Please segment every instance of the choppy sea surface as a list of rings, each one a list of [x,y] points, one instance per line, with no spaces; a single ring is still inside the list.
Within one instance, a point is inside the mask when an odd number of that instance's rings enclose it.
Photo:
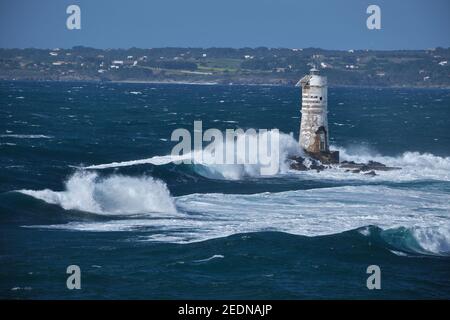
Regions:
[[[203,129],[279,129],[283,163],[290,154],[298,152],[300,94],[298,88],[250,86],[31,82],[0,82],[0,298],[54,299],[199,299],[378,299],[450,299],[450,91],[437,89],[381,89],[329,88],[329,124],[332,147],[340,151],[342,160],[355,161],[373,160],[401,168],[372,177],[335,168],[325,171],[294,172],[284,164],[274,177],[261,176],[253,165],[176,164],[170,154],[175,142],[171,141],[171,132],[180,127],[193,132],[193,121],[203,120]],[[66,269],[70,264],[81,267],[81,290],[68,290]],[[368,265],[378,265],[381,270],[381,290],[367,290]]]

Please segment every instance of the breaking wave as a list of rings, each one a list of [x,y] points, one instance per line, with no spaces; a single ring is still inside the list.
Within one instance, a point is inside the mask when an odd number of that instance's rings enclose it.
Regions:
[[[172,201],[165,186],[158,185],[164,192],[154,192],[155,187],[149,188],[153,193],[149,199],[155,199],[155,194],[163,194],[151,205],[140,204],[147,198],[141,194],[139,201],[121,193],[127,193],[127,179],[120,176],[120,187],[107,197],[111,198],[117,196],[124,200],[119,201],[121,207],[113,208],[110,202],[108,208],[100,209],[105,213],[109,210],[118,213],[121,209],[129,212],[156,211],[175,212],[174,203],[180,215],[168,216],[162,215],[148,220],[141,217],[130,217],[105,221],[73,221],[68,223],[32,227],[84,231],[129,231],[138,230],[146,233],[139,236],[139,240],[176,243],[187,243],[201,241],[243,233],[274,231],[306,236],[319,236],[335,234],[357,229],[364,236],[374,237],[374,228],[381,230],[377,236],[388,246],[402,252],[450,256],[450,203],[448,193],[411,190],[376,185],[368,186],[350,186],[290,191],[274,193],[242,194],[192,194],[174,197]],[[35,191],[26,193],[49,202],[72,208],[76,206],[67,199],[62,200],[60,194],[52,191]],[[103,193],[111,190],[100,183]],[[140,207],[130,210],[129,203]],[[146,185],[152,185],[156,182],[149,183],[144,179]],[[130,178],[134,182],[141,179]]]
[[[238,180],[247,177],[258,177],[263,176],[262,169],[271,165],[261,160],[272,156],[270,148],[266,145],[260,144],[256,151],[256,161],[249,161],[249,144],[256,141],[256,133],[249,130],[242,133],[237,134],[236,139],[232,144],[229,137],[224,141],[219,141],[212,149],[212,143],[204,148],[202,157],[199,156],[200,152],[191,152],[184,155],[177,155],[155,156],[151,158],[136,160],[88,166],[82,169],[105,169],[146,164],[157,165],[162,165],[185,160],[189,160],[193,167],[194,171],[198,174],[207,178],[215,179]],[[268,142],[275,138],[279,143],[280,148],[278,154],[269,159],[271,164],[276,164],[277,169],[274,174],[285,173],[290,169],[286,161],[289,156],[302,154],[298,143],[292,136],[276,131],[267,131],[260,136]],[[221,155],[230,154],[234,160],[234,164],[221,164],[225,161],[219,161],[217,150],[222,150]]]
[[[49,189],[41,190],[19,190],[18,192],[25,194],[44,201],[51,204],[56,204],[67,210],[79,210],[98,214],[111,215],[120,215],[158,213],[176,213],[176,208],[167,186],[164,182],[148,177],[143,177],[137,178],[118,175],[114,175],[104,178],[100,178],[95,172],[77,172],[65,182],[65,191],[53,191]]]
[[[397,255],[403,256],[408,255],[404,253],[444,256],[450,256],[450,224],[445,225],[425,227],[417,226],[392,228],[384,230],[376,227],[365,227],[358,230],[362,235],[373,238],[379,237],[384,243],[393,248],[392,252]]]
[[[426,179],[444,181],[450,181],[450,157],[441,157],[429,153],[409,152],[405,152],[398,156],[385,156],[371,152],[366,149],[357,148],[348,150],[342,147],[338,147],[334,149],[340,150],[340,155],[341,161],[347,160],[348,161],[362,162],[366,163],[371,160],[379,162],[392,167],[400,167],[402,170],[398,170],[383,172],[378,172],[380,179],[407,181],[412,180],[422,180]]]
[[[441,181],[450,181],[450,157],[442,157],[427,153],[411,152],[406,152],[398,156],[385,156],[371,152],[367,149],[355,148],[331,147],[335,150],[339,150],[341,161],[350,161],[366,163],[370,160],[380,162],[392,167],[400,167],[400,170],[386,171],[378,171],[376,177],[369,177],[363,174],[354,174],[336,166],[318,173],[314,170],[301,172],[289,169],[288,157],[302,154],[297,141],[290,135],[269,131],[266,135],[278,135],[279,141],[279,167],[275,175],[295,174],[313,179],[348,180],[395,181],[432,180]],[[199,161],[194,152],[183,155],[175,155],[155,156],[151,158],[87,166],[82,169],[104,169],[147,164],[159,166],[191,159],[193,169],[197,174],[210,179],[241,180],[250,177],[265,177],[260,173],[263,166],[259,163],[253,164],[238,164],[244,162],[245,152],[239,148],[232,150],[236,164],[212,164]],[[258,159],[267,155],[268,149],[258,150]],[[248,139],[250,135],[246,133],[237,137],[237,141]],[[208,157],[214,158],[207,146],[204,151]],[[236,145],[243,145],[236,142]],[[221,147],[226,149],[226,145]]]
[[[102,169],[123,167],[146,164],[159,165],[163,165],[171,163],[178,161],[181,161],[192,158],[190,154],[185,155],[178,155],[180,156],[173,155],[159,156],[155,156],[151,158],[136,160],[117,162],[108,163],[108,164],[93,165],[82,168],[85,169]]]
[[[288,157],[294,155],[298,155],[302,153],[297,141],[290,135],[276,131],[268,131],[261,135],[261,139],[265,139],[270,142],[274,138],[279,144],[279,152],[272,154],[271,148],[266,145],[259,144],[256,153],[256,160],[253,164],[248,161],[249,153],[249,144],[252,139],[256,139],[256,135],[247,131],[243,134],[239,134],[236,139],[235,148],[230,148],[229,139],[224,143],[219,144],[218,148],[221,148],[233,156],[235,160],[235,164],[211,164],[199,162],[194,162],[194,171],[204,177],[214,179],[239,180],[248,177],[262,177],[288,173],[289,167],[287,161]],[[267,176],[263,170],[272,164],[276,170]],[[208,147],[204,150],[207,154],[206,156],[214,159],[214,155],[208,151]],[[262,160],[270,156],[270,165]]]

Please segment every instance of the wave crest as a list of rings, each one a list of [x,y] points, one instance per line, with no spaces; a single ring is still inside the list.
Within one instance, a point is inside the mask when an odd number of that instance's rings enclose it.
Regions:
[[[380,162],[392,167],[400,167],[401,170],[390,171],[386,172],[378,172],[380,178],[395,181],[400,180],[400,181],[423,180],[427,179],[431,180],[446,181],[450,181],[450,157],[442,157],[427,153],[423,153],[408,151],[398,156],[385,156],[371,152],[367,149],[355,148],[348,148],[336,147],[335,149],[339,150],[341,159],[341,161],[347,160],[348,161],[362,162],[366,163],[370,160]]]
[[[366,164],[369,160],[380,162],[392,167],[400,167],[402,170],[384,171],[377,172],[377,176],[369,178],[365,175],[348,173],[345,169],[334,166],[330,169],[318,173],[314,170],[301,172],[289,169],[288,157],[295,155],[303,155],[297,140],[290,135],[268,130],[267,135],[277,134],[279,139],[279,169],[277,174],[298,174],[312,179],[351,180],[392,181],[408,181],[423,180],[450,181],[450,157],[442,157],[431,154],[408,151],[398,156],[384,156],[363,148],[353,147],[348,148],[332,146],[332,149],[340,152],[341,161],[353,161]],[[87,166],[83,169],[101,169],[122,167],[146,164],[161,166],[186,160],[191,160],[194,171],[201,176],[211,179],[240,180],[249,177],[261,177],[261,167],[259,163],[253,164],[209,164],[196,161],[195,151],[184,155],[177,155],[155,156],[151,158]],[[237,148],[234,152],[234,157],[242,162],[246,152]],[[248,133],[237,135],[237,139],[248,139]],[[258,150],[258,152],[267,155],[267,150]],[[208,147],[203,151],[208,152]]]
[[[193,242],[228,236],[233,234],[253,232],[275,231],[307,236],[317,236],[334,234],[369,226],[377,226],[363,229],[360,233],[381,240],[383,246],[387,245],[403,252],[419,252],[446,255],[450,246],[450,226],[448,218],[449,207],[448,193],[407,190],[373,185],[375,186],[352,186],[290,191],[276,193],[240,194],[192,194],[175,197],[176,206],[181,214],[177,216],[161,216],[150,219],[133,218],[96,221],[75,221],[65,224],[46,226],[50,228],[86,231],[110,231],[149,230],[148,240],[179,243]],[[403,234],[400,228],[408,228]]]
[[[403,256],[407,253],[429,255],[450,256],[450,225],[446,224],[447,225],[435,226],[420,226],[402,227],[383,229],[373,226],[364,227],[357,230],[359,233],[367,237],[379,237],[382,241],[382,242],[395,249],[390,251],[398,255]]]
[[[176,213],[177,211],[173,200],[165,183],[150,177],[140,177],[138,178],[119,175],[114,175],[104,178],[99,177],[96,173],[79,171],[72,175],[65,183],[65,191],[54,191],[49,189],[41,190],[18,190],[22,193],[44,201],[51,204],[56,204],[67,210],[78,210],[100,214],[122,215],[131,214],[156,213]]]
[[[271,154],[269,147],[258,146],[256,155],[257,163],[250,163],[246,157],[249,157],[249,141],[259,141],[255,140],[256,134],[256,130],[251,129],[242,133],[237,132],[235,142],[231,142],[228,136],[224,142],[221,141],[217,143],[216,148],[223,150],[223,154],[227,153],[231,154],[235,164],[222,164],[222,159],[216,159],[215,153],[207,145],[203,150],[203,157],[199,157],[197,150],[183,155],[177,155],[155,156],[150,158],[135,160],[87,166],[82,169],[104,169],[149,164],[159,166],[188,160],[192,163],[193,169],[197,174],[210,179],[239,180],[246,177],[261,177],[261,168],[265,166],[261,162],[261,160]],[[285,173],[289,170],[289,166],[287,162],[288,157],[292,155],[298,155],[302,153],[297,141],[290,135],[276,131],[268,131],[261,134],[268,141],[272,141],[272,137],[279,142],[278,159],[270,159],[273,161],[278,161],[279,166],[276,174]],[[207,161],[198,160],[202,159],[210,159]]]
[[[235,160],[235,164],[205,164],[200,162],[194,162],[194,171],[198,174],[207,178],[213,179],[240,180],[247,177],[263,177],[267,175],[261,175],[263,165],[260,160],[272,153],[269,148],[258,145],[256,157],[256,163],[250,163],[246,162],[246,157],[249,157],[249,142],[256,138],[256,134],[249,131],[237,134],[236,141],[236,149],[229,148],[231,142],[227,140],[218,147],[230,152]],[[266,139],[268,141],[277,140],[279,144],[278,159],[271,158],[271,161],[277,161],[278,165],[278,169],[275,174],[281,174],[289,172],[289,165],[287,162],[288,157],[292,155],[300,155],[302,152],[297,141],[290,135],[276,131],[267,131],[261,135],[262,139]],[[214,155],[208,153],[207,157],[214,158]],[[208,152],[208,146],[203,152]]]

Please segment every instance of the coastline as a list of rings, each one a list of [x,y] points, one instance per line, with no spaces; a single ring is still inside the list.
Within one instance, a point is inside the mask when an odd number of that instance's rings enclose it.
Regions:
[[[0,79],[0,82],[52,82],[71,83],[69,82],[78,83],[115,83],[138,84],[181,85],[217,86],[251,86],[294,87],[294,84],[282,83],[265,83],[235,82],[223,83],[216,81],[189,81],[167,80],[109,80],[105,81],[100,79]],[[450,90],[450,86],[414,86],[408,85],[386,86],[382,86],[376,85],[372,86],[366,85],[352,85],[330,84],[329,88],[357,88],[364,89],[362,88],[373,89],[423,89],[446,90]]]

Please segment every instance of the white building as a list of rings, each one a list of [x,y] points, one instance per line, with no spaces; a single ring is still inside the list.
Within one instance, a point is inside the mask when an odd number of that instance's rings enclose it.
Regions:
[[[329,146],[328,112],[327,99],[327,77],[319,75],[319,71],[314,67],[310,70],[310,74],[303,77],[296,85],[302,87],[302,96],[301,119],[299,141],[301,148],[310,156],[319,160],[323,163],[339,163],[339,151],[330,151]]]
[[[312,68],[309,75],[307,75],[300,80],[296,85],[302,87],[302,97],[301,120],[299,141],[302,148],[309,153],[329,152],[327,108],[327,78],[319,75],[319,72],[316,68]]]

